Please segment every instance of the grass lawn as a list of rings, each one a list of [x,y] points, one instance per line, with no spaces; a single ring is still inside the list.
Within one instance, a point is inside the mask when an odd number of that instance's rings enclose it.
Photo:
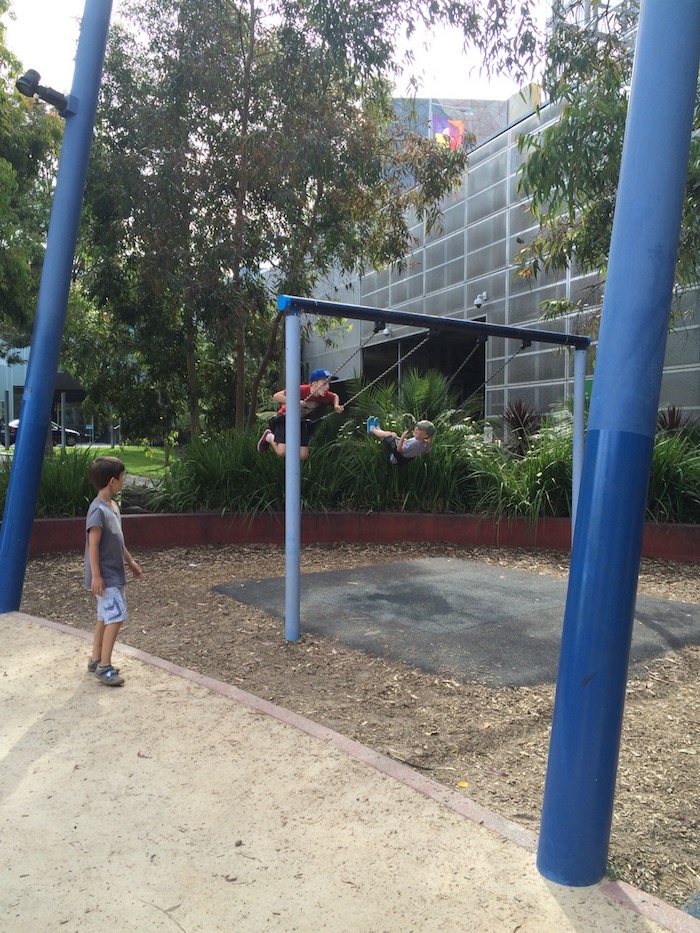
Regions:
[[[127,446],[114,448],[94,446],[90,449],[94,456],[116,456],[124,462],[128,474],[142,476],[157,479],[163,476],[165,472],[164,459],[164,447],[149,447]]]

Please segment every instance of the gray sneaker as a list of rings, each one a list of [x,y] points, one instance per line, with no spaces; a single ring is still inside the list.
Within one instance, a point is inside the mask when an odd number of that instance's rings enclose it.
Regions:
[[[92,673],[96,673],[100,665],[100,659],[95,660],[91,660],[87,666],[87,670]],[[119,673],[119,668],[113,668],[115,672]]]
[[[97,678],[104,684],[110,686],[120,686],[124,684],[124,678],[120,676],[115,668],[110,665],[99,668],[96,673]]]

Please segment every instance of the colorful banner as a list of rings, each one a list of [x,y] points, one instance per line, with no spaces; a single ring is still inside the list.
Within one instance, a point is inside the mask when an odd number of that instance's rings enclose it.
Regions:
[[[461,145],[465,130],[465,126],[463,121],[448,118],[444,116],[434,114],[432,118],[432,128],[434,139],[441,145],[448,147],[454,151]]]

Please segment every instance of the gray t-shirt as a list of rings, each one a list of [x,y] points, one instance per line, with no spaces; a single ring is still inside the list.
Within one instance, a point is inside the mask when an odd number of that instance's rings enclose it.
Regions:
[[[429,453],[431,449],[431,445],[429,441],[422,441],[414,436],[406,439],[400,452],[400,456],[407,460],[413,459],[423,454]],[[398,463],[392,452],[390,459],[392,463]]]
[[[92,578],[88,549],[89,533],[91,528],[102,527],[102,532],[99,545],[99,559],[100,571],[106,586],[123,586],[126,582],[124,558],[124,540],[120,512],[112,509],[109,504],[97,497],[90,504],[86,519],[85,568],[85,584],[87,589],[91,590]]]

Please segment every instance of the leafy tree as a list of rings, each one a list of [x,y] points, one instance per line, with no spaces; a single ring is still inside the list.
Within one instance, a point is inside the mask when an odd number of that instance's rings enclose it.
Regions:
[[[57,154],[62,134],[61,119],[42,104],[22,97],[14,88],[15,80],[21,73],[21,65],[6,47],[6,27],[0,20],[0,244],[0,355],[6,356],[12,347],[26,346],[29,342],[37,294],[50,208],[50,198]],[[10,10],[9,0],[0,0],[0,17]]]
[[[221,400],[234,394],[236,427],[253,418],[266,366],[278,356],[279,319],[270,298],[277,290],[309,294],[320,275],[335,265],[343,269],[400,262],[409,249],[408,208],[432,225],[439,220],[438,202],[455,185],[465,166],[465,153],[436,146],[396,120],[390,102],[394,42],[400,30],[410,34],[418,22],[439,18],[462,22],[466,35],[485,34],[497,54],[509,23],[526,23],[531,3],[499,4],[502,14],[495,18],[495,4],[386,0],[371,4],[358,0],[279,0],[262,7],[254,0],[141,0],[128,6],[126,25],[112,32],[87,199],[87,233],[82,288],[114,318],[117,341],[124,340],[124,324],[150,379],[165,369],[174,409],[186,402],[192,435],[198,434],[202,416],[221,418]],[[233,380],[233,393],[209,392],[204,384],[216,366]],[[532,34],[523,25],[519,42]]]
[[[601,285],[605,277],[617,190],[633,60],[633,46],[639,4],[633,0],[623,3],[600,2],[592,5],[581,0],[554,4],[551,36],[547,46],[543,87],[546,99],[561,112],[558,120],[543,131],[524,134],[518,144],[526,155],[519,181],[520,191],[531,199],[531,210],[540,224],[536,236],[523,248],[517,259],[522,277],[535,277],[542,272],[561,272],[574,262],[583,272],[601,271]],[[690,164],[676,275],[677,286],[685,287],[699,284],[700,212],[697,205],[700,188],[700,137],[692,137]],[[557,300],[543,303],[545,318],[573,310],[568,303]],[[595,287],[582,298],[581,304],[596,304]],[[696,108],[695,131],[700,125],[700,109]]]

